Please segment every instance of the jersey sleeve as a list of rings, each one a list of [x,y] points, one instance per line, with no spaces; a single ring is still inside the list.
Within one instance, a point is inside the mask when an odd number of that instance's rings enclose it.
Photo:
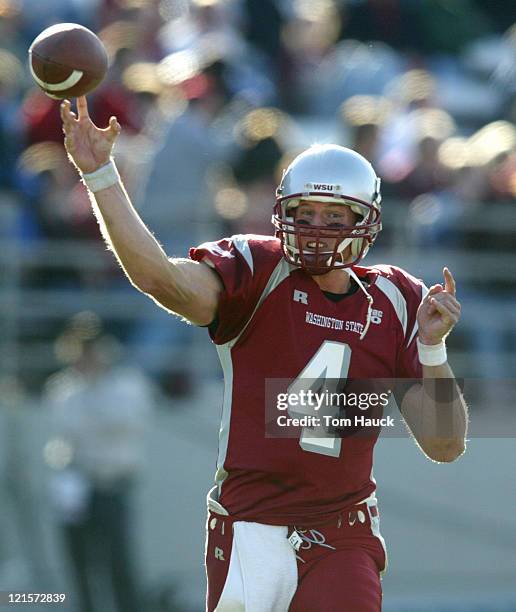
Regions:
[[[194,248],[190,249],[190,258],[196,261],[203,261],[215,269],[222,281],[224,288],[219,300],[216,320],[209,327],[209,332],[212,339],[216,344],[223,344],[233,339],[241,332],[252,315],[274,266],[274,259],[272,250],[268,247],[266,239],[261,241],[246,235],[237,235],[214,242],[208,242]]]
[[[406,328],[404,337],[398,351],[398,357],[396,371],[396,378],[422,378],[422,366],[419,360],[416,339],[418,334],[417,311],[422,300],[428,290],[425,284],[419,279],[398,268],[394,268],[396,283],[406,303]]]

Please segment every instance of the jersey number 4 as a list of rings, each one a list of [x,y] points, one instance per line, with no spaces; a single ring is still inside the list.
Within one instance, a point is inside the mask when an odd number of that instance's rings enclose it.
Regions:
[[[288,393],[294,393],[298,398],[307,397],[306,392],[311,391],[319,398],[324,399],[332,393],[338,393],[338,387],[348,375],[351,355],[351,349],[347,344],[331,341],[324,341],[312,358],[288,389]],[[317,423],[314,427],[303,427],[299,442],[303,450],[334,457],[339,457],[341,448],[341,438],[336,434],[329,433],[324,416],[333,417],[337,416],[339,408],[329,405],[324,401],[319,409],[317,402],[300,402],[300,405],[289,407],[288,412],[291,417],[298,418],[305,416],[314,417],[313,421]]]

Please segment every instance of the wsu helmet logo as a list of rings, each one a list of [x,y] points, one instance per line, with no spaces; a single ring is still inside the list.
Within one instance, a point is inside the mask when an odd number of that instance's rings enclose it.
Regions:
[[[336,192],[340,191],[340,185],[321,183],[307,183],[305,186],[306,189],[310,191],[317,191]]]

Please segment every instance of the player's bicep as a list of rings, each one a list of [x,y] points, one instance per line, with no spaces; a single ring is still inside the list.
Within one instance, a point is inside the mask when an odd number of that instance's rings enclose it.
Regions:
[[[196,325],[205,326],[213,322],[216,317],[220,296],[223,289],[223,285],[218,273],[204,262],[199,262],[188,259],[175,259],[170,259],[170,275],[169,282],[163,284],[152,292],[151,297],[163,307],[183,317]]]

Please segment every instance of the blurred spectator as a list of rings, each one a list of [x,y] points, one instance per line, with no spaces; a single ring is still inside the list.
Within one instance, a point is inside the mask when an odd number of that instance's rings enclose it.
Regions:
[[[19,158],[13,177],[14,183],[17,187],[20,204],[16,221],[16,236],[24,242],[25,251],[29,251],[48,239],[68,241],[97,237],[98,229],[84,185],[77,182],[76,172],[67,160],[63,146],[53,142],[40,142],[27,148]],[[35,270],[30,268],[24,271],[20,278],[21,285],[33,288],[54,287],[64,287],[71,288],[103,286],[119,273],[115,262],[110,261],[105,269],[92,271],[75,258],[65,258],[51,262],[46,266],[42,264]],[[104,248],[101,242],[95,241],[91,250],[92,257],[102,257]]]
[[[366,158],[374,165],[378,152],[380,125],[373,123],[366,123],[356,126],[352,139],[351,147]]]
[[[131,549],[132,542],[131,498],[144,464],[145,454],[144,442],[153,406],[153,388],[142,372],[119,364],[120,346],[113,338],[102,333],[100,322],[94,314],[85,312],[75,316],[56,344],[58,355],[72,363],[69,367],[51,377],[46,386],[46,402],[52,412],[55,437],[46,445],[46,459],[55,470],[51,485],[51,496],[73,568],[81,612],[105,611],[108,598],[114,599],[120,612],[141,612],[138,580],[134,570]]]
[[[89,0],[86,2],[79,0],[21,0],[16,0],[16,4],[20,4],[22,9],[21,14],[23,21],[23,30],[27,45],[44,29],[56,23],[65,22],[80,23],[88,27],[95,28],[95,17],[100,0]]]
[[[477,9],[483,11],[485,15],[488,15],[490,19],[490,25],[494,25],[495,31],[499,32],[503,32],[512,25],[514,24],[514,12],[509,11],[506,0],[489,0],[489,2],[485,2],[484,0],[473,0],[474,5],[476,5]]]
[[[108,52],[112,57],[115,51],[121,48],[131,48],[140,59],[149,60],[155,60],[160,59],[162,51],[156,34],[164,22],[166,10],[166,2],[151,1],[151,2],[128,0],[100,0],[100,5],[97,14],[97,22],[103,29],[98,33],[108,48]]]
[[[419,3],[408,0],[367,0],[355,2],[347,2],[341,3],[341,12],[343,16],[343,25],[341,37],[363,40],[381,41],[389,44],[394,48],[412,50],[416,48],[420,39],[420,26],[417,16]]]
[[[451,2],[443,2],[439,0],[423,0],[417,3],[421,35],[419,45],[420,50],[425,53],[437,54],[442,53],[457,53],[471,40],[484,34],[488,31],[488,20],[485,13],[485,3],[483,7],[475,6],[474,0],[455,0]]]
[[[107,126],[112,115],[116,116],[125,133],[136,134],[142,129],[144,118],[140,108],[139,101],[134,91],[130,90],[123,81],[123,73],[134,61],[136,57],[132,50],[122,47],[116,51],[106,79],[92,95],[89,111],[93,122],[100,126]]]
[[[481,6],[471,0],[455,0],[451,2],[443,2],[439,0],[360,0],[344,4],[342,9],[344,25],[342,34],[347,38],[355,38],[359,40],[371,40],[384,42],[395,48],[410,52],[431,53],[452,53],[458,51],[465,43],[486,31],[485,3]]]
[[[244,22],[243,28],[247,41],[262,53],[267,63],[266,68],[278,88],[282,87],[282,77],[285,71],[286,54],[282,43],[281,34],[284,23],[284,18],[275,0],[243,0]]]
[[[0,40],[3,48],[14,54],[20,60],[25,58],[26,51],[32,39],[24,35],[24,17],[20,0],[3,0],[0,4]]]
[[[62,127],[59,110],[59,103],[45,95],[40,89],[34,88],[27,92],[23,101],[21,109],[22,115],[26,125],[27,139],[28,144],[49,141],[62,143],[63,139]]]
[[[270,107],[255,109],[244,115],[235,127],[235,138],[238,145],[237,153],[232,167],[235,184],[229,180],[227,185],[221,185],[216,198],[216,209],[228,222],[232,233],[270,234],[271,202],[271,194],[275,191],[278,181],[278,167],[285,155],[289,132],[291,131],[291,122],[287,115],[278,109]]]
[[[25,443],[21,406],[27,399],[26,390],[22,388],[16,378],[7,374],[7,368],[0,369],[0,489],[2,497],[2,511],[0,515],[0,584],[3,588],[9,584],[18,585],[14,588],[22,590],[27,584],[42,585],[44,580],[49,578],[45,565],[41,544],[42,538],[33,508],[33,482],[28,463],[28,455]]]
[[[441,191],[450,185],[452,176],[450,170],[440,162],[438,154],[440,144],[438,140],[429,136],[425,136],[418,142],[418,154],[413,167],[400,183],[398,187],[399,195],[408,198],[413,198],[425,193]]]
[[[209,206],[209,193],[207,185],[207,173],[212,163],[224,161],[230,152],[218,133],[216,120],[227,102],[227,91],[220,71],[211,66],[186,81],[181,87],[188,102],[180,116],[174,114],[170,119],[163,115],[159,133],[160,141],[154,141],[154,154],[150,161],[150,172],[141,196],[141,207],[144,218],[166,244],[170,242],[173,249],[172,254],[186,254],[185,245],[191,246],[191,239],[197,239],[191,225],[211,218],[213,209]],[[171,240],[172,235],[177,233],[180,243]]]
[[[0,48],[0,189],[12,189],[15,164],[17,156],[21,152],[24,142],[24,125],[20,120],[18,106],[23,83],[23,68],[21,62],[11,53],[5,49]]]
[[[228,100],[223,64],[216,62],[182,84],[182,89],[188,101],[183,113],[164,118],[154,144],[154,154],[149,163],[149,174],[138,198],[142,216],[155,233],[169,256],[187,257],[189,247],[207,240],[215,231],[217,221],[208,178],[213,167],[230,159],[232,146],[220,131],[225,126],[217,121]],[[195,333],[176,317],[161,310],[137,324],[130,339],[132,359],[146,367],[149,372],[157,374],[163,363],[169,364],[168,371],[161,381],[167,393],[180,395],[191,392],[191,372],[185,353],[195,338]]]
[[[509,153],[502,153],[492,162],[489,174],[489,179],[491,190],[493,200],[502,200],[507,202],[516,197],[516,151]]]
[[[264,52],[271,61],[276,61],[281,52],[281,32],[283,21],[282,15],[275,0],[244,0],[243,4],[245,17],[244,32],[248,41]]]
[[[356,95],[345,101],[340,108],[340,116],[344,133],[343,139],[350,142],[349,146],[361,154],[375,166],[377,165],[382,133],[393,112],[393,103],[383,96],[374,96]],[[347,129],[350,133],[348,137],[346,133]]]

